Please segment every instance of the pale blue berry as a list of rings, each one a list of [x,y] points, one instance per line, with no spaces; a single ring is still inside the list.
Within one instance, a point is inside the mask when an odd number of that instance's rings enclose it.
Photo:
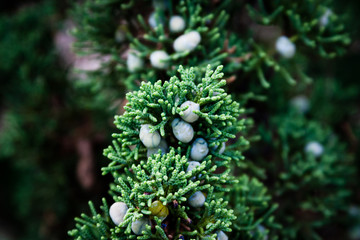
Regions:
[[[180,141],[186,143],[188,143],[193,139],[194,135],[194,131],[191,125],[188,123],[178,118],[177,118],[173,120],[171,124],[173,131],[174,136]]]
[[[144,124],[142,125],[141,125],[139,137],[143,144],[148,148],[153,148],[157,147],[160,143],[161,139],[160,134],[159,135],[158,131],[150,132],[150,127],[152,127],[152,125],[148,124]]]
[[[207,142],[202,138],[197,138],[193,143],[191,149],[190,155],[191,159],[195,160],[196,161],[200,161],[207,155],[209,151]]]

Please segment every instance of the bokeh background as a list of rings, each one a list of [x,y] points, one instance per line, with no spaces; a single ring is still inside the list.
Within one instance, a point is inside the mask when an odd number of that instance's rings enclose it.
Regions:
[[[112,122],[113,114],[121,112],[120,103],[115,103],[115,107],[103,105],[101,99],[92,102],[92,92],[85,88],[79,88],[76,82],[87,78],[80,70],[91,70],[99,67],[99,60],[88,56],[82,57],[76,56],[71,49],[74,39],[69,32],[73,25],[70,12],[74,1],[54,1],[15,0],[0,2],[0,171],[0,240],[27,239],[66,239],[68,230],[74,227],[74,217],[88,210],[87,203],[90,199],[97,205],[107,193],[111,176],[101,176],[101,167],[108,164],[102,154],[103,149],[111,143],[111,133],[115,131]],[[346,1],[336,0],[336,12],[343,15],[352,40],[347,53],[343,56],[334,60],[317,62],[311,59],[304,59],[304,65],[310,66],[307,74],[335,80],[321,82],[312,86],[312,114],[318,119],[324,119],[349,146],[356,159],[353,169],[359,169],[360,109],[360,30],[360,0]],[[259,102],[251,104],[260,113],[254,116],[255,120],[261,121],[269,110],[279,111],[284,105],[283,100],[279,95],[284,90],[283,81],[275,81],[275,87],[263,93],[273,100],[271,107]],[[351,238],[350,230],[360,228],[360,220],[356,217],[348,222],[336,223],[335,231],[328,231],[333,236],[346,238]],[[354,184],[352,199],[354,205],[360,201],[358,178],[353,179]],[[323,95],[323,88],[331,89]],[[351,239],[360,239],[360,233]]]

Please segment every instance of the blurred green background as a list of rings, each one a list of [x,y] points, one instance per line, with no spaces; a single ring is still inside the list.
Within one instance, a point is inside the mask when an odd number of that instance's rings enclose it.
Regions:
[[[87,93],[80,93],[73,88],[73,77],[69,76],[73,59],[64,59],[64,54],[69,55],[71,40],[65,29],[67,12],[70,5],[62,1],[3,1],[1,5],[0,26],[0,74],[1,78],[0,95],[0,239],[67,239],[67,232],[73,225],[73,218],[87,208],[87,201],[91,199],[97,202],[107,193],[109,177],[101,177],[102,151],[107,145],[111,127],[111,117],[95,106],[88,107],[80,104],[79,98],[84,97]]]
[[[111,142],[112,120],[115,110],[107,111],[100,99],[93,103],[88,101],[95,97],[88,90],[76,88],[74,82],[82,80],[82,74],[74,74],[72,67],[77,64],[87,65],[95,64],[86,58],[79,63],[70,50],[70,46],[73,41],[67,31],[72,24],[67,15],[72,3],[64,1],[3,1],[0,5],[0,194],[0,239],[67,239],[67,231],[74,226],[73,218],[82,212],[87,211],[87,201],[92,200],[96,205],[107,192],[111,176],[101,176],[100,167],[107,165],[101,151]],[[360,134],[360,89],[359,80],[360,56],[360,0],[346,1],[337,0],[337,14],[343,13],[353,40],[346,55],[335,60],[317,62],[316,59],[304,59],[304,65],[309,66],[309,73],[314,79],[321,78],[326,80],[316,82],[311,86],[302,86],[292,89],[279,80],[264,94],[273,101],[269,103],[255,102],[249,104],[259,112],[253,116],[257,122],[267,119],[272,112],[281,112],[287,100],[284,93],[309,92],[312,108],[310,116],[325,122],[345,141],[351,146],[350,150],[360,156],[358,145]],[[345,235],[351,227],[360,228],[360,219],[348,219],[324,230],[324,235],[333,240]],[[360,203],[359,176],[353,180],[353,203]],[[360,168],[358,160],[354,169]]]

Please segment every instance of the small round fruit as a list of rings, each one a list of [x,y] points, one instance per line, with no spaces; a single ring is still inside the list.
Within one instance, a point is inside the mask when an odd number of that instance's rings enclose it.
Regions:
[[[308,142],[305,147],[305,152],[312,154],[316,157],[318,157],[322,155],[324,150],[323,146],[318,142],[316,141],[310,141],[312,142]]]
[[[289,40],[290,39],[285,36],[282,36],[277,39],[276,44],[275,46],[278,53],[285,58],[291,58],[295,55],[296,49],[296,47],[294,43]]]
[[[156,216],[162,220],[163,220],[169,215],[169,211],[167,207],[163,205],[161,201],[155,200],[151,205],[149,209],[151,211],[152,215]]]
[[[202,138],[198,138],[193,142],[190,154],[191,159],[195,160],[196,161],[200,161],[207,155],[209,151],[207,142]]]
[[[201,40],[201,35],[196,31],[191,31],[176,38],[173,44],[173,47],[176,52],[192,51],[193,50],[197,47]]]
[[[157,132],[159,131],[150,132],[150,126],[153,126],[149,124],[143,124],[145,125],[141,125],[139,137],[143,144],[148,148],[152,148],[156,147],[160,144],[161,138],[159,133]]]
[[[197,167],[201,165],[200,164],[198,161],[189,161],[189,164],[186,170],[186,173],[191,171]]]
[[[146,217],[141,217],[143,218],[139,219],[132,223],[131,228],[133,232],[137,235],[141,235],[143,231],[147,230],[146,229],[146,225],[152,226],[151,225],[150,219]]]
[[[192,123],[198,120],[199,118],[199,116],[193,111],[199,111],[200,109],[200,105],[194,102],[190,101],[185,101],[180,107],[182,108],[188,106],[188,108],[184,111],[182,116],[180,117],[185,121],[191,123]]]
[[[168,152],[168,147],[167,142],[163,139],[161,139],[160,143],[157,147],[153,148],[147,148],[147,157],[149,157],[154,154],[157,154],[159,149],[160,151],[161,149],[161,153],[162,155]]]
[[[127,67],[130,73],[131,72],[135,72],[139,70],[143,67],[144,63],[140,56],[138,52],[134,50],[130,50],[128,54],[127,61]]]
[[[177,16],[173,16],[170,18],[169,25],[170,31],[175,33],[183,31],[185,28],[185,23],[184,19],[180,16],[179,16],[175,15]]]
[[[162,69],[166,69],[168,67],[169,63],[168,64],[169,56],[166,52],[161,50],[157,50],[157,51],[152,52],[150,56],[150,60],[151,64],[154,68]]]
[[[174,136],[180,141],[186,143],[188,143],[193,139],[194,135],[194,131],[191,125],[188,123],[178,118],[177,118],[173,120],[171,124],[173,131]]]
[[[111,218],[114,223],[114,224],[118,225],[123,222],[124,217],[126,214],[128,210],[128,206],[123,202],[116,202],[112,204],[109,210],[109,213]]]
[[[203,206],[205,202],[206,198],[204,194],[200,191],[198,191],[193,194],[193,195],[189,197],[188,202],[190,206],[198,208]]]
[[[221,231],[217,231],[217,240],[228,240],[228,236],[222,231],[220,230]]]

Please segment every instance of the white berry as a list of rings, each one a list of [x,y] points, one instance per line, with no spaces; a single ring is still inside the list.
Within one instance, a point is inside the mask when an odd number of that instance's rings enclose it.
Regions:
[[[152,66],[159,69],[165,69],[169,66],[168,65],[169,56],[165,51],[159,50],[152,52],[150,56],[150,61]]]
[[[209,151],[207,142],[202,138],[197,138],[193,143],[191,149],[190,155],[191,159],[195,160],[196,161],[200,161],[207,155]]]
[[[296,48],[295,44],[290,41],[286,36],[282,36],[278,38],[276,42],[276,49],[279,54],[285,58],[291,58],[295,55],[296,49]]]
[[[196,31],[192,31],[188,33],[182,35],[177,38],[176,39],[173,44],[173,47],[176,52],[191,51],[195,49],[197,47],[201,40],[201,38],[200,34]]]
[[[302,95],[300,95],[291,99],[291,104],[298,112],[302,113],[306,113],[309,109],[310,105],[309,101],[307,97]]]
[[[146,225],[151,225],[150,219],[145,217],[144,217],[140,219],[139,219],[132,223],[131,228],[133,232],[137,235],[141,235],[143,231],[147,230],[146,229]]]
[[[154,11],[149,17],[148,21],[149,25],[153,28],[155,28],[162,23],[161,20],[160,20],[156,18],[156,14]]]
[[[139,137],[143,144],[148,148],[153,148],[157,147],[160,143],[161,139],[160,134],[159,135],[158,131],[150,132],[150,127],[152,127],[152,125],[148,124],[143,124],[145,125],[141,125]]]
[[[328,8],[320,18],[319,22],[320,26],[325,27],[327,26],[329,22],[329,18],[332,14],[332,11],[329,9]]]
[[[127,67],[130,72],[135,72],[143,67],[144,64],[143,60],[139,57],[139,53],[137,52],[138,51],[130,50],[128,54],[127,61]]]
[[[195,207],[202,207],[204,204],[206,199],[204,194],[200,191],[198,191],[193,194],[193,195],[189,197],[188,202],[190,206]]]
[[[313,154],[316,158],[317,157],[321,156],[324,150],[322,145],[319,142],[315,141],[310,141],[312,142],[308,142],[305,147],[305,152]]]
[[[125,216],[128,210],[128,206],[123,202],[116,202],[112,204],[109,210],[109,213],[111,218],[115,225],[118,225],[123,222]]]
[[[180,141],[186,143],[188,143],[193,139],[194,135],[194,131],[191,125],[188,123],[178,118],[177,118],[173,120],[171,124],[173,131],[174,136]]]
[[[222,231],[220,230],[221,231],[217,231],[217,240],[228,240],[228,236]]]
[[[187,173],[191,171],[197,167],[201,165],[200,164],[198,161],[189,161],[189,164],[186,170],[186,174]]]
[[[186,170],[186,174],[187,173],[191,171],[197,167],[201,165],[200,164],[198,161],[189,161],[189,164]],[[195,180],[196,178],[197,177],[192,177],[192,180]],[[199,174],[198,177],[201,177],[202,175],[203,174]]]
[[[175,33],[183,31],[185,28],[185,23],[184,19],[180,16],[172,16],[170,19],[169,25],[170,31]]]
[[[160,143],[157,147],[153,148],[147,148],[147,157],[149,157],[154,154],[157,154],[159,149],[160,151],[161,149],[161,153],[162,155],[168,152],[168,147],[167,142],[163,139],[161,139]]]
[[[184,111],[182,116],[180,117],[187,122],[192,123],[198,120],[200,116],[193,112],[196,111],[200,111],[200,105],[194,102],[190,101],[186,101],[179,107],[183,108],[187,106],[189,107]]]

